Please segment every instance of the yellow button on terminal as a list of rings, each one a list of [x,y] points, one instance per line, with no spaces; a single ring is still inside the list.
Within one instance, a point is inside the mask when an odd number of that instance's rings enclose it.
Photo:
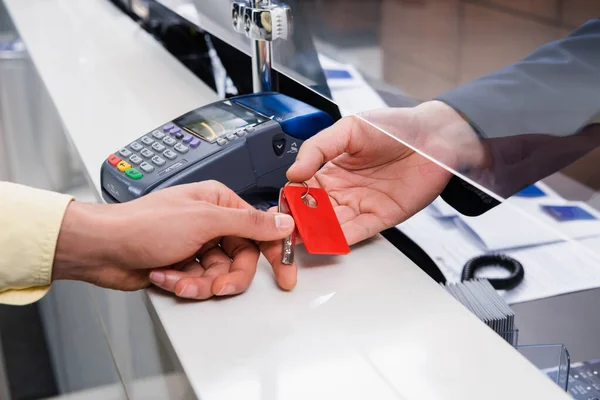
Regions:
[[[118,171],[124,172],[131,168],[131,165],[128,163],[124,161],[122,161],[118,163],[117,168],[120,170]]]

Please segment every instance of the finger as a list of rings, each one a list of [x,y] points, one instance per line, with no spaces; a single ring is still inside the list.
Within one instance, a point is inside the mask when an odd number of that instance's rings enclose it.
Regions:
[[[205,213],[202,217],[203,224],[202,227],[204,231],[212,232],[213,236],[236,236],[261,241],[267,241],[281,239],[291,234],[294,229],[294,222],[292,217],[286,214],[272,213],[262,211],[251,208],[245,209],[241,209],[214,206],[210,207],[204,207],[201,211]]]
[[[299,182],[306,181],[313,177],[322,165],[331,160],[344,153],[353,151],[353,132],[360,128],[361,121],[354,117],[347,117],[340,120],[330,127],[322,131],[302,144],[294,164],[288,169],[287,174],[288,179],[293,182]]]
[[[259,245],[260,250],[272,266],[277,283],[283,290],[291,290],[296,286],[297,280],[297,267],[295,262],[291,265],[283,264],[281,261],[283,248],[282,241],[278,240],[279,241],[261,242]]]
[[[230,269],[231,259],[225,252],[222,247],[217,246],[205,252],[199,259],[201,264],[206,271],[204,276],[208,276],[213,278],[213,279],[217,276],[228,273]]]
[[[194,260],[188,262],[182,270],[178,270],[167,268],[153,271],[150,275],[150,279],[153,284],[163,289],[176,294],[180,297],[191,298],[200,298],[200,294],[210,293],[210,289],[212,282],[212,278],[203,279],[205,271],[201,264]],[[186,283],[190,283],[190,280],[193,280],[194,286],[187,290]],[[195,289],[195,293],[190,289]]]
[[[258,260],[260,253],[256,245],[248,240],[237,237],[225,237],[222,241],[221,245],[223,250],[232,260],[228,273],[220,274],[216,277],[212,286],[212,290],[214,294],[219,296],[239,294],[248,289],[255,275],[257,267]]]
[[[175,292],[179,297],[201,300],[211,298],[214,294],[212,288],[216,277],[227,274],[230,268],[231,260],[220,247],[214,247],[204,253],[200,259],[200,263],[204,271],[203,275],[199,277],[191,276],[184,276],[176,283]]]
[[[302,239],[300,235],[297,230],[294,232],[295,236],[295,244],[297,245],[302,243]],[[273,207],[268,210],[268,212],[274,213],[277,212],[277,207]]]
[[[192,256],[192,257],[164,268],[157,268],[152,270],[149,275],[150,282],[154,285],[170,291],[174,291],[174,287],[176,283],[181,277],[171,271],[182,271],[190,268],[190,266],[199,265],[196,261],[196,256]]]
[[[191,268],[197,266],[201,267],[196,260],[201,258],[204,253],[217,246],[221,238],[217,238],[205,243],[197,253],[197,254],[187,259],[164,268],[157,268],[152,270],[149,275],[149,279],[151,283],[168,291],[175,292],[175,284],[180,280],[183,275],[175,273],[175,271],[180,271],[184,270],[189,272]],[[201,271],[197,271],[197,275],[201,277],[203,270]]]
[[[196,254],[195,258],[199,260],[201,260],[204,255],[206,253],[214,248],[219,247],[219,243],[221,242],[222,238],[220,237],[216,237],[202,245],[200,249]]]

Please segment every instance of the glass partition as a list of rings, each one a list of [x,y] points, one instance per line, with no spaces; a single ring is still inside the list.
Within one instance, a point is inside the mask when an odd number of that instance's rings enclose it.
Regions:
[[[291,40],[276,40],[273,49],[274,68],[337,104],[344,116],[351,116],[326,134],[346,144],[345,154],[323,167],[313,183],[335,192],[334,175],[345,172],[353,189],[356,182],[372,187],[395,186],[379,197],[371,196],[356,200],[357,209],[375,216],[379,210],[396,210],[385,217],[425,252],[428,259],[449,282],[462,280],[465,264],[482,255],[501,255],[521,263],[526,276],[517,287],[500,291],[507,302],[513,304],[600,287],[600,3],[582,0],[517,1],[513,0],[290,0],[294,28]],[[249,55],[250,41],[232,28],[230,0],[159,0],[163,5]],[[507,270],[490,267],[476,274],[487,277],[507,277]],[[600,354],[574,355],[577,359]]]
[[[415,0],[350,1],[346,0],[292,0],[285,3],[292,9],[294,29],[290,40],[275,40],[273,50],[274,68],[335,102],[345,115],[354,115],[357,131],[408,154],[415,151],[423,156],[420,163],[433,170],[436,165],[451,172],[453,179],[431,172],[445,182],[443,187],[431,187],[432,180],[424,176],[422,189],[429,188],[436,193],[445,187],[443,199],[436,200],[438,205],[448,201],[464,215],[479,214],[494,207],[480,220],[491,220],[483,225],[504,221],[495,230],[517,231],[538,237],[539,244],[572,240],[578,254],[589,253],[592,259],[598,256],[599,246],[578,240],[597,236],[596,223],[600,206],[598,165],[600,140],[600,56],[598,43],[600,7],[593,2],[579,1],[520,2],[509,0]],[[159,0],[165,5],[197,25],[250,55],[250,40],[233,29],[230,1],[192,0]],[[542,190],[530,186],[543,180],[551,186]],[[510,198],[509,206],[491,207]],[[476,231],[479,227],[467,222],[467,228]]]

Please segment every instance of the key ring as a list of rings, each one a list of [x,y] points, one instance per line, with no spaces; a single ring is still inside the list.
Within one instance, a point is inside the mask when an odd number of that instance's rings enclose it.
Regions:
[[[307,183],[303,181],[301,184],[306,187],[306,191],[301,197],[302,200],[306,200],[304,199],[308,196],[310,189]],[[285,185],[284,187],[286,187],[294,182],[288,181]]]

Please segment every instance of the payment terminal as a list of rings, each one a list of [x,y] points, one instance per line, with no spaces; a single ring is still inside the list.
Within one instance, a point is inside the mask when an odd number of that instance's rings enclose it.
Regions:
[[[126,202],[160,189],[176,185],[214,179],[224,184],[242,196],[256,193],[276,191],[287,182],[285,172],[294,161],[302,142],[334,123],[330,115],[305,103],[279,93],[261,93],[232,98],[198,108],[160,126],[109,155],[101,167],[101,181],[103,196],[107,202]]]

